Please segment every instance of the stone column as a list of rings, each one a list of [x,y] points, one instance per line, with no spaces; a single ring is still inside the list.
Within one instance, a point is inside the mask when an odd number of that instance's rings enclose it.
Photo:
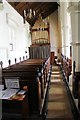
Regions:
[[[67,32],[66,30],[67,26],[67,15],[66,6],[67,8],[66,4],[68,3],[64,2],[60,2],[60,9],[61,23],[61,28],[62,32],[61,30],[62,36],[62,54],[65,55],[66,55],[66,46],[67,48],[66,44],[67,38],[66,40],[67,36],[66,38]]]
[[[80,20],[80,3],[76,2],[74,2],[74,4],[73,2],[69,8],[68,6],[68,10],[70,14],[71,19],[71,23],[72,35],[72,43],[71,41],[72,49],[72,73],[73,71],[73,61],[77,62],[76,63],[76,69],[75,70],[76,72],[80,71],[80,32],[79,34],[80,30],[80,22],[79,24]]]

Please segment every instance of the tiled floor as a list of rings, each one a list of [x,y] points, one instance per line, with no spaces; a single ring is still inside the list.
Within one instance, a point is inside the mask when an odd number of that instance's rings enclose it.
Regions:
[[[48,111],[47,118],[52,118],[56,120],[58,119],[63,120],[73,120],[73,116],[71,110],[69,101],[66,89],[65,84],[62,78],[62,76],[60,72],[59,66],[53,66],[52,68],[51,83],[51,84],[49,92],[49,98],[48,107]]]

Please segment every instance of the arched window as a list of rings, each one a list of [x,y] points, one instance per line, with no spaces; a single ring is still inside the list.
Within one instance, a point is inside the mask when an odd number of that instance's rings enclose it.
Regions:
[[[14,51],[15,49],[15,32],[13,27],[11,26],[9,26],[9,49],[10,51]]]

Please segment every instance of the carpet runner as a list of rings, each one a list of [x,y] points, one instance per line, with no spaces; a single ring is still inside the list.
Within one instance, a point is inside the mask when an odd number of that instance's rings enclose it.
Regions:
[[[63,82],[63,78],[61,74],[59,66],[54,65],[52,68],[51,81],[51,83],[49,93],[48,109],[47,117],[45,118],[49,119],[52,118],[52,120],[74,120],[73,117],[73,115],[71,109],[69,100],[68,95],[66,90],[66,86],[64,80]]]

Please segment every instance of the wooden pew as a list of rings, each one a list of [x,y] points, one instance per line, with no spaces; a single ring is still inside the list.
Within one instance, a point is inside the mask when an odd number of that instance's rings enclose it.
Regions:
[[[67,57],[62,55],[61,62],[62,67],[61,65],[61,67],[63,70],[64,75],[66,78],[69,83],[69,76],[71,75],[72,67],[72,60],[68,58],[65,58]]]
[[[78,89],[78,108],[80,112],[80,79],[79,79],[78,87],[79,89]],[[80,78],[80,77],[79,77]]]
[[[78,72],[75,71],[76,66],[76,62],[74,60],[73,65],[73,73],[72,86],[72,93],[74,98],[77,99],[78,99],[78,108],[80,114],[80,71]]]
[[[42,109],[42,103],[43,105],[42,101],[44,98],[44,82],[46,85],[47,81],[47,79],[46,81],[46,83],[44,79],[45,79],[44,75],[45,77],[45,70],[47,69],[46,75],[46,80],[47,78],[49,69],[50,62],[49,62],[50,60],[49,59],[45,62],[47,63],[42,66],[42,62],[43,64],[44,60],[38,60],[40,61],[36,60],[38,61],[33,60],[33,63],[31,59],[24,61],[18,64],[10,66],[6,68],[5,68],[2,70],[3,74],[3,83],[5,78],[18,77],[20,78],[20,85],[22,90],[22,87],[26,85],[27,87],[28,85],[28,98],[30,110],[30,113],[35,113],[39,114],[41,109]]]
[[[24,66],[25,69],[27,64],[27,68],[29,66],[30,69],[30,66],[33,66],[33,67],[36,66],[37,68],[42,68],[44,66],[43,73],[45,73],[45,74],[43,74],[43,77],[44,77],[44,84],[46,84],[46,79],[47,79],[48,73],[49,72],[50,62],[49,61],[50,61],[50,58],[46,61],[46,59],[27,59],[28,60],[23,61],[16,64],[15,64],[15,66],[14,65],[10,65],[10,68],[12,68],[12,67],[16,67],[16,65],[19,65],[19,67],[21,66],[21,67]],[[40,80],[42,77],[40,77]],[[41,72],[41,70],[39,70]],[[17,69],[16,69],[17,70]],[[29,71],[29,70],[28,71]],[[45,85],[44,86],[45,86]]]
[[[28,98],[27,91],[24,95],[20,95],[16,94],[15,96],[10,98],[11,99],[3,99],[2,102],[2,120],[12,120],[10,119],[23,120],[29,118],[29,109]]]
[[[72,90],[74,98],[77,99],[79,95],[79,86],[80,76],[80,72],[76,72],[74,76],[73,74],[73,81]]]
[[[75,70],[76,66],[75,60],[73,63],[73,78],[72,91],[74,98],[77,99],[79,95],[78,96],[79,92],[78,93],[79,90],[79,86],[80,76],[80,72],[76,72]]]
[[[37,66],[35,67],[39,68],[39,72],[41,72],[40,68],[42,68],[44,63],[45,63],[45,60],[41,59],[27,59],[27,60],[20,62],[14,65],[10,65],[9,68],[7,68],[9,72],[10,72],[11,72],[11,68],[15,68],[17,64],[19,70],[19,67],[21,71],[23,65],[23,67],[24,67],[22,71],[24,71],[24,68],[28,67],[29,67],[29,69],[27,68],[28,72],[30,68],[30,67],[34,66],[33,67]],[[46,80],[45,81],[46,77],[45,79],[46,76],[43,74],[45,77],[44,78],[44,84],[45,84]],[[43,78],[39,76],[41,82],[43,81],[41,79]],[[46,66],[44,71],[43,69],[43,73],[46,71]],[[43,90],[41,93],[42,93],[41,96],[43,94]],[[41,86],[43,89],[42,85],[41,83]],[[20,78],[22,76],[21,74]],[[17,72],[17,67],[16,70]],[[26,67],[26,65],[27,65],[27,66]],[[35,68],[34,67],[34,69],[35,69]],[[10,71],[9,70],[10,68]],[[12,72],[13,72],[13,71],[12,70]],[[26,74],[26,73],[25,72],[25,74]],[[46,74],[46,73],[45,72],[45,74]],[[30,76],[30,75],[29,74],[29,76]],[[41,88],[41,90],[42,90],[42,89]],[[45,85],[44,85],[44,86],[45,86]]]

